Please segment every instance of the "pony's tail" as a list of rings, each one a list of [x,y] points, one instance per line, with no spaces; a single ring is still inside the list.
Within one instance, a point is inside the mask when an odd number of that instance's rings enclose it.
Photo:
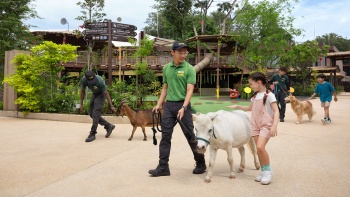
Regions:
[[[256,145],[256,144],[253,137],[251,137],[248,142],[247,145],[248,148],[253,155],[254,153],[254,149],[256,153],[257,150]]]

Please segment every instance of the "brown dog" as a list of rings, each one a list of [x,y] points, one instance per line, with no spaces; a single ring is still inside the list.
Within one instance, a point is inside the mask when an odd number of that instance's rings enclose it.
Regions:
[[[312,103],[309,101],[300,101],[294,96],[290,93],[288,97],[285,98],[285,100],[290,102],[291,103],[291,107],[296,114],[297,116],[297,121],[294,123],[299,124],[302,122],[302,116],[305,114],[307,114],[310,122],[313,116],[314,116],[315,112],[313,108]]]

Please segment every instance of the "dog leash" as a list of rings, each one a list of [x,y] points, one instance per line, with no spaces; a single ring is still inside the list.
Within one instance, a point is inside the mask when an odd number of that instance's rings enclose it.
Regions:
[[[161,122],[161,113],[159,110],[157,114],[154,110],[152,113],[152,122],[153,138],[153,144],[156,145],[157,145],[157,140],[155,135],[156,135],[158,129],[158,132],[162,132],[160,128],[159,130],[159,125]],[[155,125],[155,119],[157,121],[156,128]]]

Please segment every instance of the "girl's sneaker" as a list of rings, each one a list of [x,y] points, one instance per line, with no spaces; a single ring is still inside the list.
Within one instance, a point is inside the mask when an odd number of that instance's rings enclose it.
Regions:
[[[260,182],[261,182],[262,185],[267,185],[271,183],[273,176],[273,175],[272,171],[264,171],[263,175]]]
[[[323,124],[327,124],[328,122],[327,118],[325,117],[321,119],[321,121]]]
[[[262,171],[255,179],[256,182],[260,182],[263,176],[264,171]]]

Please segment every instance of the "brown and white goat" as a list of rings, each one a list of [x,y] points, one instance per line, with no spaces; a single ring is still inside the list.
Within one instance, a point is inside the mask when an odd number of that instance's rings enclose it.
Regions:
[[[144,137],[143,141],[147,141],[147,137],[145,129],[145,127],[152,127],[152,120],[153,118],[152,109],[142,110],[135,110],[130,107],[125,99],[123,99],[120,103],[117,110],[117,116],[120,116],[125,114],[129,118],[130,122],[133,127],[132,133],[128,140],[130,141],[132,140],[137,127],[141,127],[144,135]],[[155,118],[154,123],[157,124],[157,120]],[[162,113],[162,110],[160,110],[160,113]]]

